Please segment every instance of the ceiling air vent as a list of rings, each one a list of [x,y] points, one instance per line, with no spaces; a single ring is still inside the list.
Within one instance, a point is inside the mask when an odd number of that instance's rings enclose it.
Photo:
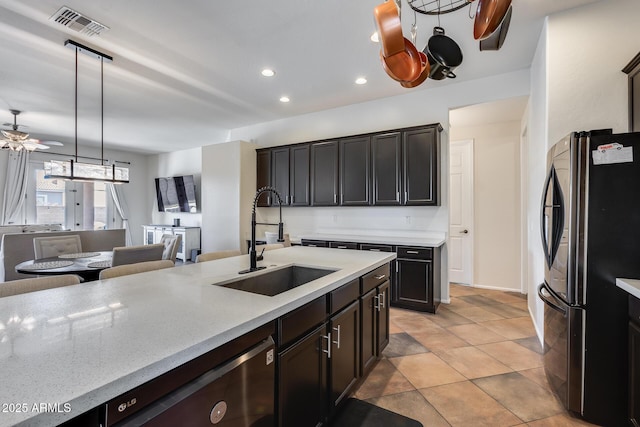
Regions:
[[[50,17],[50,19],[73,30],[90,36],[97,35],[104,31],[108,30],[110,28],[81,14],[66,6],[62,6],[55,14]]]

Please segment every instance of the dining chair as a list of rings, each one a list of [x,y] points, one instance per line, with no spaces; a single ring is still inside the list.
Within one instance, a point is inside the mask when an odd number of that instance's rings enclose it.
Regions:
[[[80,253],[82,252],[82,245],[79,235],[67,235],[63,236],[43,237],[37,237],[33,238],[34,254],[36,259],[55,257],[63,254]]]
[[[150,261],[121,265],[105,269],[100,272],[99,279],[101,280],[144,272],[152,271],[174,267],[174,263],[170,260],[157,260],[153,261]]]
[[[288,233],[284,233],[283,236],[284,242],[279,242],[277,241],[278,237],[278,233],[276,232],[265,232],[265,239],[268,245],[269,244],[283,243],[284,247],[288,247],[291,246],[290,237]]]
[[[43,290],[48,289],[72,285],[79,284],[81,279],[78,276],[69,274],[69,275],[46,276],[16,280],[0,283],[0,297],[4,297]]]
[[[263,250],[266,251],[281,249],[285,247],[286,246],[282,243],[273,243],[275,244],[256,245],[256,253],[260,254]]]
[[[170,260],[175,263],[178,251],[181,246],[182,242],[182,236],[179,234],[174,235],[172,234],[164,234],[161,239],[161,243],[165,246],[164,247],[162,258],[164,260]]]
[[[162,260],[164,249],[164,244],[158,243],[159,244],[144,245],[117,247],[113,248],[113,256],[111,266],[113,267],[121,265],[131,264],[148,261]]]
[[[205,253],[198,255],[195,260],[196,263],[231,257],[236,256],[240,256],[241,252],[238,250],[221,250],[223,251],[218,251]]]

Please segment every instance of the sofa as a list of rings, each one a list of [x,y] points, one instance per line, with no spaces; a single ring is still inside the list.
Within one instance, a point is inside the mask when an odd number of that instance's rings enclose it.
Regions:
[[[33,238],[38,237],[44,237],[56,235],[79,235],[81,242],[83,252],[109,251],[118,246],[125,246],[126,242],[125,233],[125,229],[114,229],[110,230],[57,231],[7,233],[2,235],[2,239],[0,245],[0,282],[26,278],[34,276],[15,272],[15,266],[23,261],[30,260],[35,258],[33,242]],[[0,234],[1,232],[4,227],[0,227]]]

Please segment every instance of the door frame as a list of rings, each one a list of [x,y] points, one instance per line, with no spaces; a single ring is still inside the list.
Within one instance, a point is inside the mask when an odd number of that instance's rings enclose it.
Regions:
[[[475,250],[474,243],[474,226],[475,222],[474,201],[474,139],[460,139],[462,140],[450,141],[449,144],[449,159],[451,154],[451,147],[456,145],[459,146],[469,145],[470,157],[469,171],[470,179],[470,192],[469,211],[470,220],[469,229],[472,231],[468,237],[471,246],[468,270],[469,270],[470,280],[469,286],[474,286],[474,254]],[[449,173],[447,178],[448,178],[449,191],[451,191],[451,186],[450,182],[451,176],[451,167],[449,163],[448,168]],[[451,209],[449,209],[448,230],[450,235],[451,223]],[[451,257],[448,258],[447,272],[449,275],[450,267]],[[451,199],[451,194],[448,198]]]

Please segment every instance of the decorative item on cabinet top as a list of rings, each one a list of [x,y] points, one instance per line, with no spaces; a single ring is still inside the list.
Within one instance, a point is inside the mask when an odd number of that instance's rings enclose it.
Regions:
[[[439,123],[427,125],[395,129],[261,149],[257,149],[257,189],[269,184],[282,195],[283,206],[440,206],[440,135],[443,128]],[[258,207],[274,206],[274,200],[264,196],[258,200]]]

